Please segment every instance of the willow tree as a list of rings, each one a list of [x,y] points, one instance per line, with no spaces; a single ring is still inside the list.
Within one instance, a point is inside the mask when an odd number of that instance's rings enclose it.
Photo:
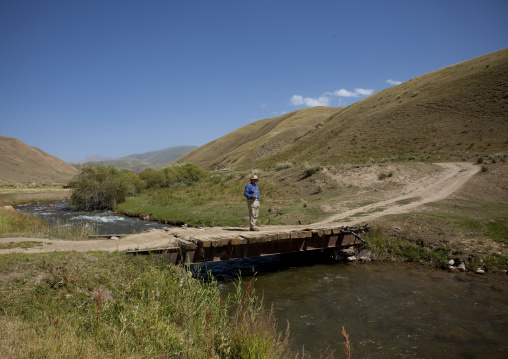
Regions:
[[[124,202],[128,195],[132,194],[135,190],[135,185],[133,181],[132,176],[127,173],[127,170],[120,170],[112,166],[105,166],[94,164],[89,164],[82,168],[81,172],[77,175],[69,182],[69,186],[72,190],[70,201],[71,206],[81,210],[108,209],[113,209],[116,204]]]

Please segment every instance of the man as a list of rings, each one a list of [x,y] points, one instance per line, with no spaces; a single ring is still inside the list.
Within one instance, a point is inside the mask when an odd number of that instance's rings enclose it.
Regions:
[[[260,205],[260,195],[258,185],[257,187],[258,177],[255,175],[253,175],[250,180],[250,183],[247,184],[244,191],[244,195],[247,199],[247,203],[249,210],[249,222],[251,231],[260,231],[256,226],[256,222],[258,217]]]

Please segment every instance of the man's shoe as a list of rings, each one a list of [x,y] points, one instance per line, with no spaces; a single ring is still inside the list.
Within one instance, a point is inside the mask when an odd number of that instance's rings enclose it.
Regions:
[[[255,227],[251,228],[250,227],[250,231],[259,231],[259,229]]]

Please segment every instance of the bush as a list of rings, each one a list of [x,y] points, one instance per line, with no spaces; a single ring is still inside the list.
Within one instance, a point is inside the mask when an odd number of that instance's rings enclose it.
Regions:
[[[312,165],[305,162],[303,165],[303,169],[305,173],[305,178],[309,177],[318,172],[322,169],[322,166],[318,164],[312,164]]]
[[[112,166],[103,166],[91,163],[82,169],[81,173],[76,176],[70,181],[69,186],[72,190],[70,201],[71,206],[83,210],[106,209],[113,209],[116,204],[124,202],[127,196],[135,191],[135,186],[130,175],[128,175],[126,171],[120,170]]]
[[[275,167],[275,170],[278,171],[291,168],[292,167],[292,163],[290,162],[280,162],[282,163],[277,163]]]
[[[160,170],[146,169],[139,174],[139,176],[145,183],[147,188],[162,188],[180,186],[188,186],[194,183],[208,175],[206,171],[191,163],[185,163],[181,164],[177,164],[166,167]]]

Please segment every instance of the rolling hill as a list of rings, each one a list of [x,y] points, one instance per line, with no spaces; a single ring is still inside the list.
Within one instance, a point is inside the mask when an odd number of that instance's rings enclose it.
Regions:
[[[70,180],[73,176],[79,172],[76,168],[54,156],[50,155],[35,147],[30,146],[19,140],[11,137],[0,136],[0,182],[4,183],[17,182],[30,184],[31,183],[65,183]]]
[[[236,130],[189,153],[178,160],[192,162],[209,169],[216,169],[236,167],[266,168],[281,162],[301,163],[305,161],[327,165],[342,163],[384,162],[390,160],[444,161],[453,160],[464,160],[508,150],[508,48],[443,68],[417,77],[399,85],[381,91],[345,108],[316,107],[299,110],[279,117],[260,120]]]

